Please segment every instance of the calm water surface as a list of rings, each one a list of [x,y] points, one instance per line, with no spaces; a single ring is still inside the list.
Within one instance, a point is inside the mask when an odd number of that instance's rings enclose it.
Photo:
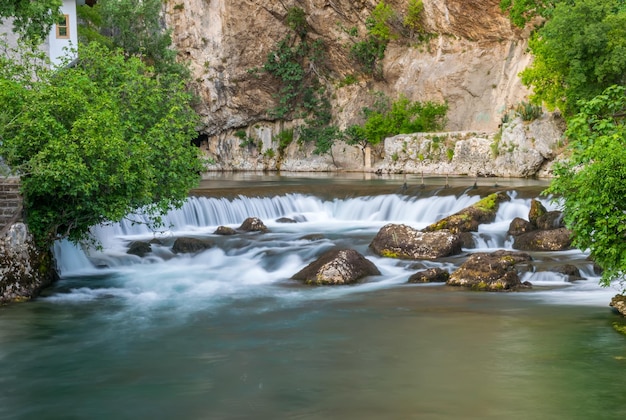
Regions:
[[[36,301],[0,308],[0,418],[5,419],[344,419],[626,419],[626,338],[613,331],[612,322],[622,322],[606,305],[616,290],[599,288],[591,271],[585,271],[585,254],[575,251],[533,256],[547,265],[565,261],[580,265],[588,280],[567,284],[557,274],[531,273],[535,289],[522,293],[494,294],[469,292],[438,285],[408,285],[405,280],[418,268],[413,263],[380,258],[367,253],[367,245],[381,225],[393,220],[421,227],[440,214],[454,212],[476,199],[461,194],[450,197],[406,197],[396,193],[406,178],[371,179],[372,195],[366,195],[368,180],[339,178],[282,179],[246,176],[242,179],[230,178],[207,182],[201,195],[208,196],[226,186],[246,193],[237,199],[198,199],[181,213],[170,216],[180,225],[160,234],[162,240],[181,233],[213,239],[217,246],[196,256],[174,256],[165,245],[145,260],[131,258],[124,253],[128,240],[151,237],[139,227],[118,226],[95,231],[106,247],[103,252],[57,247],[63,278]],[[384,274],[354,287],[310,288],[294,284],[288,278],[326,249],[348,245],[367,255]],[[495,223],[478,232],[480,250],[511,247],[500,233],[515,214],[527,211],[527,200],[516,194]],[[219,238],[210,235],[218,224],[239,226],[242,213],[262,212],[270,234]],[[421,264],[453,269],[461,259]],[[278,224],[272,221],[282,215],[299,219],[297,224]],[[321,241],[304,241],[302,234],[322,234]],[[273,185],[280,191],[280,199],[270,198]],[[408,178],[408,190],[421,180]],[[250,188],[265,198],[251,199]],[[282,196],[286,184],[295,192]],[[341,199],[319,198],[333,193]],[[460,185],[474,180],[456,180]]]

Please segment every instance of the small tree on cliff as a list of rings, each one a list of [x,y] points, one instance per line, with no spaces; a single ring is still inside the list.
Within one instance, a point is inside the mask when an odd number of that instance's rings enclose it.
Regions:
[[[201,168],[196,149],[190,142],[195,136],[197,116],[190,105],[191,98],[185,89],[184,81],[172,75],[161,74],[155,77],[154,69],[135,57],[128,57],[120,50],[111,50],[95,43],[79,48],[79,60],[76,66],[55,72],[39,67],[35,79],[23,76],[24,69],[17,60],[0,59],[0,102],[4,104],[0,114],[3,125],[0,129],[0,153],[11,167],[22,174],[22,189],[29,227],[42,245],[62,237],[75,241],[87,239],[91,226],[111,221],[119,221],[133,211],[142,210],[158,222],[158,215],[174,206],[180,205],[196,182]]]

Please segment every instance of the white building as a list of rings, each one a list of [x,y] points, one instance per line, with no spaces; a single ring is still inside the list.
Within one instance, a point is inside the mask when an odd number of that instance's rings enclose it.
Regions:
[[[57,23],[53,25],[47,38],[40,47],[44,51],[47,53],[53,66],[58,66],[67,57],[74,60],[78,43],[77,5],[82,5],[86,3],[86,0],[63,0],[61,11],[61,19]],[[11,18],[5,18],[0,25],[0,36],[11,47],[16,47],[18,42],[18,35],[13,32],[13,23]],[[95,2],[87,0],[88,5]]]
[[[58,65],[67,57],[75,58],[75,50],[78,45],[78,34],[76,6],[85,4],[85,0],[63,0],[61,11],[61,18],[51,29],[48,40],[49,57],[54,67]]]

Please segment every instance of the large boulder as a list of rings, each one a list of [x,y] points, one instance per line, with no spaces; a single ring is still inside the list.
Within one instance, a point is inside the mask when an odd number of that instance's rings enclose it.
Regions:
[[[572,232],[565,228],[558,228],[560,229],[542,230],[537,230],[525,233],[514,237],[513,248],[518,250],[527,251],[558,251],[570,249],[572,241]]]
[[[251,217],[246,219],[245,219],[238,229],[239,230],[247,232],[266,232],[269,230],[260,219],[256,217]]]
[[[302,281],[311,285],[342,285],[355,283],[364,277],[371,275],[380,275],[381,273],[376,266],[362,255],[356,251],[351,249],[333,250],[328,251],[297,273],[292,276],[293,279]]]
[[[209,242],[195,238],[185,237],[181,237],[176,239],[171,250],[175,253],[194,253],[202,251],[208,249],[213,245]]]
[[[613,297],[610,303],[610,306],[614,308],[617,312],[624,316],[626,316],[626,295],[622,294],[618,294]]]
[[[531,286],[529,282],[522,283],[519,277],[517,264],[530,262],[531,258],[528,254],[501,250],[493,253],[477,253],[473,254],[455,271],[451,274],[447,284],[453,286],[460,286],[483,291],[511,291]]]
[[[501,202],[510,200],[510,197],[505,193],[501,192],[492,194],[482,199],[476,203],[460,211],[426,227],[424,231],[429,232],[443,230],[448,230],[453,233],[468,232],[476,232],[480,224],[493,222]]]
[[[409,277],[408,283],[444,283],[448,281],[449,277],[449,272],[441,268],[430,268],[418,272]]]
[[[388,224],[381,228],[369,246],[376,254],[386,257],[404,259],[435,259],[461,253],[462,241],[459,235],[454,234],[449,231],[445,230],[430,232],[423,232],[402,224]]]

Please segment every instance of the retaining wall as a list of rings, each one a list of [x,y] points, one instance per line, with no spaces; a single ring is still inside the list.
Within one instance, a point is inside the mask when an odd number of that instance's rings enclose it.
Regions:
[[[22,197],[19,192],[20,184],[19,178],[9,177],[5,178],[0,178],[0,234],[4,234],[7,228],[13,223],[23,221],[23,202]]]

